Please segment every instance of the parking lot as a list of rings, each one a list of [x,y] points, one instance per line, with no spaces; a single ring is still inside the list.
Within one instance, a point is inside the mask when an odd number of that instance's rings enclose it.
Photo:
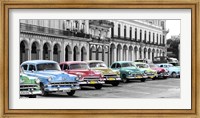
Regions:
[[[80,90],[76,91],[76,93],[71,97],[66,94],[61,92],[57,93],[54,93],[47,96],[39,96],[36,98],[179,98],[180,96],[180,78],[170,78],[166,79],[159,79],[153,80],[149,79],[145,82],[135,81],[131,81],[128,83],[120,83],[119,86],[115,87],[114,87],[110,85],[104,85],[102,89],[101,90],[97,90],[93,88],[95,87],[84,87]]]

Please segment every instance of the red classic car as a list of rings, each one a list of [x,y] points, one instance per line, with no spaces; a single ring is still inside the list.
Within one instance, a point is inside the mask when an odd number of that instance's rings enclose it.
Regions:
[[[158,66],[154,64],[149,64],[150,68],[157,71],[158,77],[158,78],[162,78],[167,79],[165,78],[169,77],[168,71],[165,69]]]
[[[62,70],[68,73],[68,74],[72,74],[77,76],[79,79],[79,85],[82,86],[93,86],[97,89],[101,89],[102,88],[102,84],[106,83],[105,82],[104,79],[101,74],[101,73],[90,69],[87,63],[82,61],[67,61],[69,62],[64,62],[60,63],[61,70]]]

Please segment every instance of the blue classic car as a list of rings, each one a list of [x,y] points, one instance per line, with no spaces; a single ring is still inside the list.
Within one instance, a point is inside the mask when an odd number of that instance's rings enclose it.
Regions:
[[[176,77],[180,77],[180,66],[174,66],[171,64],[166,63],[162,63],[160,64],[156,64],[160,67],[165,68],[168,72],[169,75],[174,78]]]
[[[115,63],[111,64],[111,69],[113,69],[115,71],[119,71],[120,75],[120,78],[122,78],[122,81],[125,83],[129,81],[130,80],[140,80],[141,82],[145,82],[147,77],[146,74],[145,74],[138,69],[133,63],[134,62],[128,61],[116,61],[118,62],[113,62]]]
[[[22,66],[24,70],[24,73],[30,76],[38,77],[40,81],[40,86],[42,91],[42,95],[46,95],[53,92],[66,92],[69,96],[73,96],[76,90],[79,89],[80,89],[80,87],[78,83],[78,77],[74,75],[71,75],[61,71],[60,67],[58,63],[54,61],[44,60],[32,60],[30,61],[26,61],[21,64],[21,68]]]

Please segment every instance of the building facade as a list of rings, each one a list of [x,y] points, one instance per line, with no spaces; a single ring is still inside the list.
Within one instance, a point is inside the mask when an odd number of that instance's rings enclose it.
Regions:
[[[133,61],[137,59],[144,59],[152,60],[156,56],[165,56],[167,51],[165,46],[166,42],[165,38],[167,33],[165,20],[20,20],[20,63],[27,60],[41,59],[48,60],[53,60],[58,62],[67,61],[77,60],[81,61],[88,60],[103,60],[106,64],[110,65],[112,62],[122,60],[128,60]]]

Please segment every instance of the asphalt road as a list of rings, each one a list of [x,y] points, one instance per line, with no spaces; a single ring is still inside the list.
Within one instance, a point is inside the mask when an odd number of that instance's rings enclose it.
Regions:
[[[59,93],[53,93],[47,96],[39,96],[36,98],[179,98],[180,96],[180,78],[169,78],[167,79],[159,79],[153,80],[149,79],[145,82],[135,81],[131,81],[128,83],[120,83],[119,86],[115,87],[114,87],[110,85],[104,85],[102,89],[100,90],[95,90],[94,87],[84,87],[80,90],[76,91],[76,93],[71,97],[66,94],[61,92]]]

